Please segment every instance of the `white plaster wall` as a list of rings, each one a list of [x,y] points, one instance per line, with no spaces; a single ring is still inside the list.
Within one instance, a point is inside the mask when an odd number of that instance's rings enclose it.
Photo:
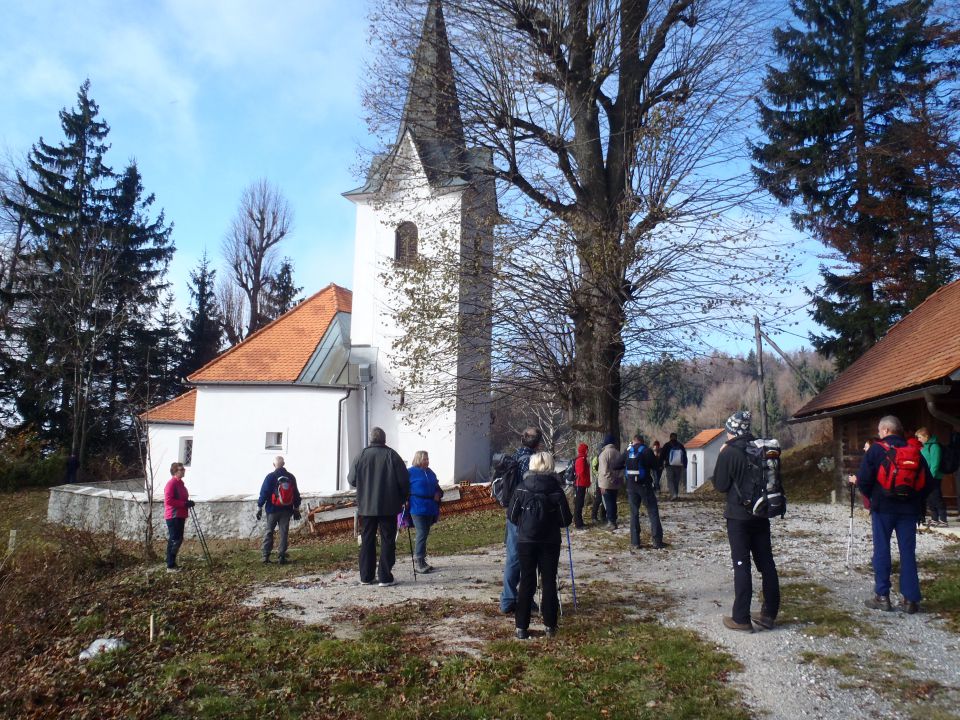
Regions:
[[[279,454],[285,457],[286,465],[297,478],[300,493],[320,493],[335,492],[337,487],[336,467],[338,402],[346,393],[346,389],[312,388],[297,386],[202,386],[197,395],[194,431],[193,460],[184,480],[191,494],[202,500],[235,495],[256,495],[265,475],[271,471],[273,458]],[[283,432],[283,449],[265,449],[265,441],[267,432]]]
[[[162,492],[162,488],[170,477],[170,464],[179,460],[180,440],[184,437],[192,437],[194,433],[193,425],[166,423],[152,423],[148,425],[149,453],[150,467],[155,487]],[[147,478],[152,477],[148,473]]]
[[[692,450],[688,450],[687,485],[687,490],[692,491],[701,486],[712,478],[720,451],[725,442],[725,435],[720,435],[705,446]],[[696,464],[693,463],[696,457]]]

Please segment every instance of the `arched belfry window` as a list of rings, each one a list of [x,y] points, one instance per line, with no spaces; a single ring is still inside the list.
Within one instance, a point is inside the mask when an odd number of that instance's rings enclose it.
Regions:
[[[405,221],[398,226],[395,232],[395,259],[398,264],[404,265],[409,264],[414,261],[417,255],[418,233],[417,227],[413,222]]]

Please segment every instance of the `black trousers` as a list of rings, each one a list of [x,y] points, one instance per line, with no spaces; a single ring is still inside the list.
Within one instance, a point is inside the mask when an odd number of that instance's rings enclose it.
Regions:
[[[361,516],[361,545],[359,553],[359,568],[361,582],[373,582],[375,569],[378,582],[393,582],[392,569],[395,563],[396,553],[397,518],[395,514],[387,516]],[[377,566],[377,551],[376,544],[378,531],[380,538],[379,566]]]
[[[943,499],[941,481],[940,479],[935,479],[932,485],[932,489],[927,499],[927,505],[932,520],[946,522],[947,518],[946,507]]]
[[[575,491],[574,522],[575,527],[580,528],[584,527],[583,512],[584,502],[585,504],[586,487],[576,486]]]
[[[603,502],[603,492],[598,486],[594,486],[594,498],[593,500],[591,517],[593,522],[597,522],[598,518],[602,521],[606,521],[606,511]]]
[[[557,593],[557,574],[561,545],[535,542],[521,542],[517,544],[520,564],[520,576],[515,613],[515,626],[525,630],[529,628],[532,604],[537,584],[537,571],[539,570],[542,591],[540,607],[543,622],[546,627],[557,627],[559,611],[559,603]]]
[[[630,521],[631,543],[635,548],[640,546],[640,534],[639,511],[641,504],[645,505],[650,526],[651,540],[654,545],[662,545],[663,537],[663,530],[659,514],[658,503],[653,485],[649,483],[639,484],[628,481],[628,496],[630,512]]]
[[[751,557],[762,577],[762,586],[763,598],[760,614],[774,619],[778,614],[780,603],[780,591],[778,575],[773,557],[769,519],[754,517],[747,519],[727,519],[727,530],[733,564],[735,595],[731,619],[739,623],[749,623],[752,594],[752,582]]]

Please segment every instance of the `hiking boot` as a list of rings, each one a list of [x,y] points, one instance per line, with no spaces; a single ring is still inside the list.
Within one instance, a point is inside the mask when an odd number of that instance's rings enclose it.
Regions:
[[[902,599],[898,609],[907,614],[917,614],[920,610],[919,603],[915,601],[908,601],[910,600]]]
[[[658,541],[653,544],[653,548],[658,550],[663,549],[665,549],[667,546],[664,542],[660,541]]]
[[[557,635],[558,629],[557,627],[545,627],[545,633],[546,637],[551,638],[555,637]]]
[[[875,596],[864,601],[864,604],[867,608],[877,610],[890,611],[893,609],[888,595],[875,595]]]
[[[361,579],[360,584],[364,586],[370,586],[374,584],[374,581],[371,580],[367,581],[362,580]]]
[[[617,529],[617,525],[616,523],[608,522],[606,526],[607,529],[611,531],[616,531]]]
[[[742,623],[736,622],[732,617],[724,616],[722,621],[724,626],[725,627],[731,630],[746,632],[753,632],[753,627],[750,622]]]
[[[435,569],[424,560],[419,558],[415,560],[415,568],[416,572],[425,574],[431,572]]]
[[[378,584],[379,587],[389,587],[394,585],[396,581],[392,578],[384,581],[380,581]]]
[[[278,557],[278,562],[280,565],[284,565],[288,564],[288,560],[287,560],[286,556],[282,555]]]
[[[182,570],[183,569],[178,566],[172,566],[166,568],[166,572],[171,573],[178,573],[182,571]]]
[[[751,619],[754,624],[763,630],[773,630],[775,623],[775,618],[759,613],[751,613]]]
[[[500,608],[500,612],[505,615],[511,615],[515,613],[515,604],[510,604],[509,606]]]
[[[515,633],[515,638],[518,640],[529,640],[529,635],[527,630],[520,628],[516,628]]]
[[[272,562],[269,557],[264,557],[262,560],[262,564],[269,564]]]

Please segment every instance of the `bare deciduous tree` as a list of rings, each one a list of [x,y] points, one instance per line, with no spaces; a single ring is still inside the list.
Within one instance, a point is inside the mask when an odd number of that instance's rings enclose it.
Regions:
[[[260,179],[246,188],[243,193],[238,211],[224,240],[222,247],[223,257],[229,269],[230,279],[242,292],[246,299],[246,307],[242,310],[246,328],[228,321],[228,338],[232,345],[252,333],[264,324],[261,307],[268,284],[268,280],[273,274],[277,246],[290,233],[293,214],[286,199],[278,189],[265,179]],[[233,294],[225,291],[221,294],[221,301],[233,299]],[[225,321],[228,307],[224,303]]]

